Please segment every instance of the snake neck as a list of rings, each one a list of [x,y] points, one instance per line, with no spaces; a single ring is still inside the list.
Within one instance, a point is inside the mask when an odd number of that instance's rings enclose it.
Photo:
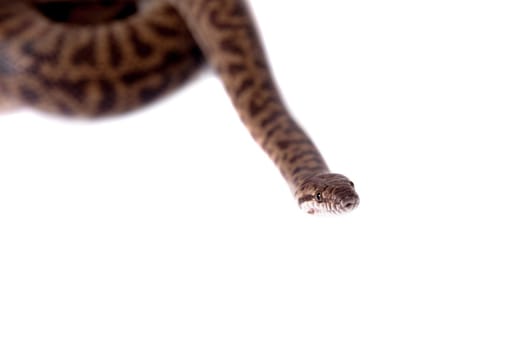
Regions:
[[[307,178],[328,172],[328,168],[320,153],[312,141],[292,117],[284,104],[274,79],[259,36],[249,9],[243,1],[231,0],[220,0],[216,1],[202,0],[180,1],[172,0],[172,2],[188,21],[187,23],[211,64],[220,76],[235,108],[253,137],[275,163],[294,193]]]

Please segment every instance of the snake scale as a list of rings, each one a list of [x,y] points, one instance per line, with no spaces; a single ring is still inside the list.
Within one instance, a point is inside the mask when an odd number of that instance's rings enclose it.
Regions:
[[[347,212],[355,208],[360,202],[353,183],[343,175],[331,173],[316,146],[286,109],[274,80],[253,20],[248,5],[242,0],[32,0],[15,1],[0,0],[0,99],[12,101],[50,113],[64,115],[98,116],[119,114],[147,104],[184,83],[205,62],[211,65],[221,79],[241,119],[253,137],[274,162],[289,185],[301,209],[310,214]]]

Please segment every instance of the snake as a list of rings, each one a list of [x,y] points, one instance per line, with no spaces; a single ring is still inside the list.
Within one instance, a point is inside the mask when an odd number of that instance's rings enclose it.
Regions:
[[[187,82],[206,64],[217,74],[242,122],[255,140],[272,160],[289,186],[300,209],[309,214],[335,214],[349,212],[358,206],[359,199],[353,182],[343,175],[331,172],[316,145],[290,113],[277,86],[249,4],[241,0],[26,0],[12,1],[0,0],[0,99],[11,104],[22,105],[51,114],[92,118],[122,114],[153,102]]]

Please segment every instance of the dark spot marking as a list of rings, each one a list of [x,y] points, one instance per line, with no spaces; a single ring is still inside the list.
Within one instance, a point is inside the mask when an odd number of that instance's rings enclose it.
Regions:
[[[79,102],[83,102],[86,93],[86,89],[88,81],[84,79],[77,81],[73,81],[65,79],[59,79],[54,82],[54,85],[59,89],[73,97]]]
[[[132,85],[152,74],[149,71],[135,70],[122,74],[121,81],[126,85]]]
[[[262,148],[266,148],[267,144],[272,137],[277,131],[281,129],[281,127],[280,125],[276,125],[266,132],[265,139],[262,144]]]
[[[246,9],[243,3],[235,0],[234,5],[230,12],[230,16],[233,17],[242,18],[247,16]]]
[[[269,78],[265,80],[261,83],[261,88],[267,90],[271,91],[276,90],[275,84],[271,78]]]
[[[73,115],[74,113],[72,109],[67,105],[61,102],[57,102],[56,105],[62,115],[69,116]]]
[[[209,14],[209,23],[216,28],[220,30],[229,30],[242,29],[246,27],[246,23],[236,23],[231,20],[231,16],[227,15],[225,19],[221,17],[222,13],[222,9],[213,9]]]
[[[167,52],[162,62],[156,70],[161,71],[165,68],[171,65],[178,64],[184,61],[185,57],[185,55],[183,55],[179,52],[174,50]]]
[[[277,141],[277,147],[282,150],[285,150],[289,148],[292,144],[297,144],[295,145],[302,144],[311,144],[310,140],[309,140],[305,138],[301,138],[303,139],[289,140]]]
[[[137,55],[142,58],[146,58],[152,54],[153,50],[152,46],[141,40],[137,32],[133,27],[129,27],[129,33],[131,41],[132,45],[133,43],[134,50]]]
[[[274,96],[270,96],[262,101],[262,102],[258,103],[258,100],[255,98],[251,99],[249,104],[250,116],[254,117],[256,116],[262,111],[267,108],[269,104],[274,103],[279,103],[278,99]]]
[[[106,80],[99,80],[98,83],[100,91],[101,91],[102,97],[98,104],[97,109],[97,114],[104,114],[110,112],[112,108],[114,108],[117,98],[115,88],[113,84]]]
[[[285,115],[283,111],[275,111],[270,114],[270,115],[263,119],[261,123],[261,127],[265,128],[266,127],[270,124],[281,118]]]
[[[162,8],[164,9],[163,10],[166,15],[170,17],[174,17],[176,16],[180,17],[180,16],[176,9],[172,6],[166,6]]]
[[[109,46],[109,51],[111,63],[112,67],[116,68],[117,67],[122,63],[122,53],[121,48],[118,42],[115,38],[113,34],[111,32],[108,36]]]
[[[300,152],[291,157],[289,163],[292,164],[293,164],[300,159],[305,158],[303,157],[311,156],[313,160],[318,160],[321,158],[320,157],[319,153],[315,150],[311,149],[312,150],[308,150]]]
[[[238,55],[243,55],[244,51],[235,38],[226,38],[220,42],[220,49],[229,53],[230,53]]]
[[[292,124],[287,127],[283,129],[283,133],[287,135],[290,135],[294,133],[301,134],[303,134],[303,132],[297,125],[293,124],[292,126]]]
[[[229,63],[227,67],[227,71],[230,75],[234,77],[239,74],[245,71],[246,71],[247,68],[245,64],[239,63]]]
[[[36,92],[30,88],[21,86],[20,90],[20,94],[21,96],[24,100],[25,101],[30,104],[36,104],[40,99],[40,97],[37,92]]]
[[[78,49],[73,53],[72,58],[72,64],[77,65],[86,64],[90,66],[95,66],[95,47],[94,38],[91,38],[88,43]]]
[[[315,173],[320,171],[324,169],[325,168],[319,165],[317,165],[312,167],[304,166],[299,166],[293,169],[292,172],[292,176],[294,176],[300,173],[304,172]]]
[[[58,53],[62,51],[63,46],[65,42],[65,34],[66,33],[62,32],[54,37],[55,43],[50,52],[40,52],[37,50],[38,46],[38,40],[42,39],[35,39],[25,43],[21,47],[22,52],[27,55],[32,57],[35,64],[33,67],[37,72],[37,66],[40,66],[41,64],[48,63],[53,65],[57,64],[58,60]],[[38,34],[37,38],[42,38],[49,34],[49,29],[46,29]],[[50,26],[46,28],[52,28]]]
[[[243,80],[238,88],[235,90],[234,94],[236,98],[238,98],[247,90],[255,85],[255,82],[253,78],[248,77]]]
[[[167,89],[169,85],[169,80],[167,79],[163,79],[161,83],[156,86],[144,87],[146,88],[141,89],[139,94],[140,94],[141,101],[145,104],[149,103],[154,100],[156,99],[164,93]]]

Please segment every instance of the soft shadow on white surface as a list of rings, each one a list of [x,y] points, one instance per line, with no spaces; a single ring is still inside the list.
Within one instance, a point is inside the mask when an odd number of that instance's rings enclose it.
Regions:
[[[299,212],[280,174],[242,126],[216,78],[206,73],[177,94],[130,116],[92,123],[72,121],[22,111],[0,116],[0,346],[4,349],[145,349],[393,349],[521,349],[525,346],[524,223],[523,117],[525,113],[524,25],[514,2],[505,2],[491,9],[490,4],[461,1],[426,4],[411,2],[306,2],[253,2],[279,84],[291,109],[322,150],[333,170],[351,176],[361,196],[361,206],[349,216],[313,218]]]

